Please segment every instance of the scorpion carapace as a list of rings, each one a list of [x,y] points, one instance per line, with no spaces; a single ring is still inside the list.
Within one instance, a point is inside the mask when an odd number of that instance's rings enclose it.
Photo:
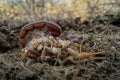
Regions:
[[[64,64],[64,62],[69,61],[73,63],[74,64],[78,63],[80,61],[75,61],[77,60],[86,59],[90,59],[94,60],[99,59],[103,59],[106,57],[97,57],[95,56],[103,53],[101,52],[97,52],[89,53],[86,51],[90,50],[86,47],[68,40],[64,40],[60,39],[59,37],[61,33],[61,27],[57,24],[53,22],[46,22],[40,21],[42,22],[38,22],[30,24],[25,25],[22,29],[19,38],[20,36],[21,41],[20,43],[23,48],[24,52],[24,54],[22,56],[22,60],[25,61],[30,58],[33,58],[41,61],[42,62],[46,62],[50,60],[51,61],[56,61],[61,64]],[[52,36],[48,35],[42,35],[38,37],[34,37],[30,40],[26,37],[30,31],[33,31],[35,29],[40,29],[45,27],[46,26],[51,33]],[[55,38],[56,37],[57,37],[59,38]]]
[[[39,29],[47,27],[49,31],[50,31],[52,36],[55,37],[56,37],[60,36],[61,32],[61,29],[59,25],[53,22],[49,21],[48,22],[40,21],[41,22],[37,22],[29,24],[28,24],[23,27],[22,28],[19,36],[21,40],[20,43],[22,47],[26,47],[25,46],[28,42],[29,41],[27,37],[26,39],[26,36],[29,32],[34,30],[35,29]]]

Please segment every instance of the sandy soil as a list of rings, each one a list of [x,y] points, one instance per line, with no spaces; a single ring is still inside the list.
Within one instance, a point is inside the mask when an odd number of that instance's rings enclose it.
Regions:
[[[19,40],[18,35],[20,30],[22,26],[26,24],[24,21],[24,23],[20,21],[9,21],[5,20],[0,22],[0,80],[120,80],[120,26],[114,26],[110,24],[102,24],[98,23],[90,24],[85,23],[83,24],[79,23],[79,20],[76,24],[76,21],[66,22],[68,21],[57,22],[62,26],[63,32],[61,36],[62,36],[62,38],[70,40],[79,43],[84,43],[82,44],[90,48],[89,52],[101,51],[105,53],[106,60],[97,60],[96,61],[88,60],[87,59],[80,62],[79,64],[75,65],[61,65],[55,66],[57,65],[51,65],[48,63],[33,62],[33,63],[26,65],[26,68],[23,68],[21,62],[22,64],[21,57],[21,53],[22,55],[21,49],[19,45]]]

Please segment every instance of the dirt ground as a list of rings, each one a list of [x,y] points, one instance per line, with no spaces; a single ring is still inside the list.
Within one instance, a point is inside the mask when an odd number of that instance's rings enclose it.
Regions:
[[[75,65],[61,65],[55,66],[57,65],[51,65],[48,63],[46,63],[34,62],[30,64],[25,66],[27,68],[23,68],[21,62],[22,64],[21,57],[21,53],[22,55],[21,49],[19,43],[19,37],[18,35],[22,26],[23,26],[28,22],[17,21],[5,20],[1,20],[0,23],[0,80],[120,80],[120,27],[119,25],[117,26],[111,24],[105,23],[101,23],[96,21],[95,23],[89,24],[88,22],[80,23],[80,21],[79,20],[67,21],[69,20],[63,21],[57,21],[57,22],[62,28],[63,32],[61,36],[64,39],[70,40],[84,45],[90,48],[89,52],[101,51],[105,53],[105,55],[106,59],[102,60],[94,60],[96,61],[86,59],[80,62],[79,64]]]

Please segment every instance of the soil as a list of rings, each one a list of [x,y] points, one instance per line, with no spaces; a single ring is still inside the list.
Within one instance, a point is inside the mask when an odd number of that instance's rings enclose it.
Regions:
[[[89,52],[93,52],[100,51],[104,52],[105,54],[106,59],[102,60],[90,60],[86,59],[75,65],[51,65],[48,63],[33,62],[30,64],[26,64],[24,69],[23,65],[22,67],[21,55],[22,54],[21,48],[19,44],[19,34],[21,27],[25,25],[28,22],[19,21],[5,20],[1,20],[0,23],[0,80],[120,80],[120,26],[115,26],[111,24],[107,23],[106,24],[102,24],[98,22],[94,23],[89,23],[89,21],[84,21],[82,24],[79,20],[79,17],[78,19],[69,21],[70,20],[56,21],[62,28],[63,32],[61,36],[61,38],[73,41],[81,44],[85,46],[90,48]]]

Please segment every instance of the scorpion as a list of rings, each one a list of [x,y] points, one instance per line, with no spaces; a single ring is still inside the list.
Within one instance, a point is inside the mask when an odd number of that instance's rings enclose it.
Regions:
[[[58,64],[63,64],[69,61],[70,62],[73,64],[77,64],[79,61],[80,60],[86,59],[95,60],[100,60],[106,58],[104,57],[98,57],[95,55],[103,54],[103,52],[86,52],[90,49],[84,46],[82,46],[78,43],[73,42],[69,40],[64,40],[59,38],[59,37],[62,33],[62,30],[60,26],[54,22],[50,21],[44,22],[46,21],[40,21],[38,22],[28,24],[23,27],[22,28],[19,35],[20,40],[20,44],[22,47],[22,51],[23,49],[24,54],[22,54],[22,58],[21,56],[22,61],[27,61],[27,59],[32,58],[38,60],[42,62],[46,62],[53,61],[60,63]],[[32,37],[32,39],[30,39],[27,35],[31,32],[32,32],[37,29],[43,29],[43,28],[47,29],[47,33],[50,32],[50,35],[45,35],[45,33],[38,33],[40,34],[36,36],[38,37]]]

